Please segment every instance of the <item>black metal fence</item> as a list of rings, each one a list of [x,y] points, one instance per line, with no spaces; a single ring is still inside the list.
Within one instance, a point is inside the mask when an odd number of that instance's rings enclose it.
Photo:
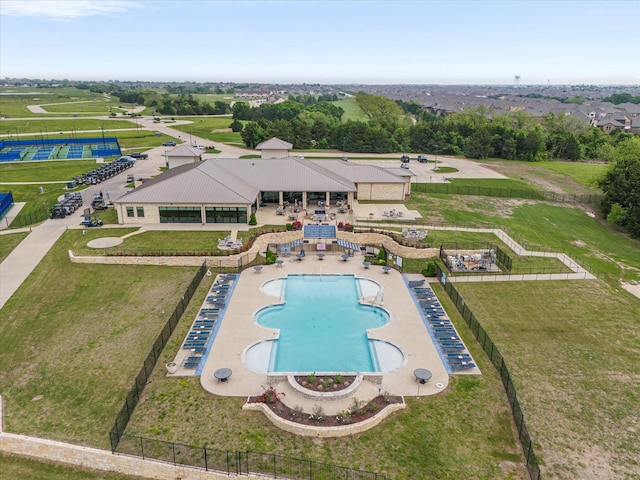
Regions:
[[[512,268],[513,262],[512,258],[503,250],[499,246],[488,243],[478,242],[443,242],[440,247],[440,258],[446,267],[447,265],[448,250],[459,251],[478,251],[493,252],[495,255],[495,262],[500,268],[502,272],[510,272]],[[458,272],[450,272],[449,273],[457,274]],[[472,272],[465,271],[467,274]],[[486,273],[478,271],[477,273]]]
[[[225,473],[229,475],[264,475],[274,478],[283,478],[295,480],[335,480],[339,479],[360,480],[387,480],[388,477],[372,472],[353,469],[346,467],[268,453],[249,451],[239,451],[219,450],[209,447],[198,447],[128,435],[121,435],[117,453],[139,456],[145,459],[151,459],[169,463]]]
[[[117,416],[113,426],[110,432],[110,440],[112,452],[115,452],[141,395],[164,348],[175,328],[182,314],[188,306],[189,302],[200,283],[207,270],[206,264],[204,263],[196,273],[194,277],[158,336],[145,360],[141,369],[136,377],[134,384],[126,396],[124,404]]]
[[[6,216],[1,220],[7,228],[20,228],[25,227],[39,223],[46,220],[50,217],[50,210],[42,209],[38,209],[27,213],[22,212],[13,219],[9,225],[9,220]]]
[[[561,203],[582,204],[599,205],[604,197],[602,194],[593,194],[577,195],[561,194],[550,191],[540,191],[532,189],[527,189],[505,188],[484,186],[460,185],[445,183],[416,183],[412,185],[412,192],[425,193],[468,195],[529,199]]]
[[[453,302],[467,325],[499,373],[509,402],[520,442],[525,456],[525,461],[531,480],[541,480],[541,473],[538,460],[533,449],[533,444],[524,419],[524,414],[518,400],[516,390],[503,357],[484,329],[451,282],[442,282],[443,272],[439,265],[436,265],[438,281],[442,284],[446,292]]]

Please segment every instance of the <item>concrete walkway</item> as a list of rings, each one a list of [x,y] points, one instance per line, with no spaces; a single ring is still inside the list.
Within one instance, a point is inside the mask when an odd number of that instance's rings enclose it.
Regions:
[[[39,226],[31,229],[29,234],[6,258],[0,265],[0,310],[9,299],[26,279],[53,246],[68,227],[65,223],[60,223],[55,220],[48,220]],[[7,230],[6,233],[13,233],[19,231],[25,231],[25,229]]]

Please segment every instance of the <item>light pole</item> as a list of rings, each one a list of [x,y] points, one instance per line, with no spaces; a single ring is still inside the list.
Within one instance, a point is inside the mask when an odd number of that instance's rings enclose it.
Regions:
[[[435,172],[437,168],[437,154],[439,147],[437,144],[433,146],[434,150],[434,166],[433,171]]]

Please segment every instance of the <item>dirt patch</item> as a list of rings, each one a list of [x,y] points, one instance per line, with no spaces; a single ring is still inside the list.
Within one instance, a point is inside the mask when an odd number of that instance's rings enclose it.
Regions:
[[[588,245],[584,242],[580,240],[576,240],[571,242],[574,246],[580,247],[582,248],[587,246]]]

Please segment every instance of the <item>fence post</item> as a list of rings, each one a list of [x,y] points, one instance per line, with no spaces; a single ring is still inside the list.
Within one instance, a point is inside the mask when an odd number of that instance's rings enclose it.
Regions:
[[[204,458],[205,470],[206,471],[208,471],[208,465],[207,450],[205,446],[203,449]]]
[[[140,439],[141,456],[143,460],[145,459],[144,452],[144,450],[143,437],[139,437]]]

